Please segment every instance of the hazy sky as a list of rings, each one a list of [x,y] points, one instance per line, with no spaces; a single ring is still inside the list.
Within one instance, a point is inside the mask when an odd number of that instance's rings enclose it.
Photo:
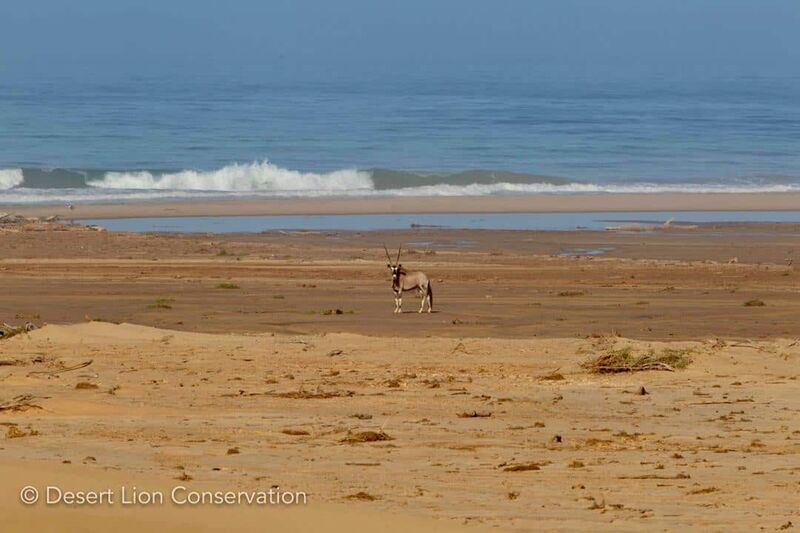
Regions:
[[[357,76],[383,72],[407,73],[424,72],[458,73],[462,69],[563,69],[577,74],[598,71],[632,74],[651,71],[677,75],[684,71],[753,75],[800,74],[800,0],[247,0],[3,0],[0,4],[0,79],[18,76],[50,77],[71,74],[86,79],[132,75],[159,76],[210,72],[257,78],[268,76]]]

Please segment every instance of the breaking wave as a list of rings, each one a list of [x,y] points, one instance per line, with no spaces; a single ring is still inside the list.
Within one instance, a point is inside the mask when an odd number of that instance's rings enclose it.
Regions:
[[[156,174],[148,171],[130,172],[108,172],[102,179],[87,181],[88,186],[106,189],[164,190],[217,191],[318,191],[326,192],[339,191],[368,190],[374,188],[370,173],[356,170],[340,170],[324,174],[300,172],[279,167],[267,161],[248,164],[233,164],[214,171],[183,170],[179,172]]]
[[[0,204],[32,204],[114,202],[237,197],[241,198],[355,196],[475,196],[529,194],[642,193],[743,193],[800,191],[800,178],[782,177],[725,178],[676,181],[621,180],[600,183],[496,170],[471,170],[456,172],[426,172],[375,168],[370,170],[346,169],[329,172],[304,172],[283,168],[267,161],[246,164],[231,164],[215,170],[132,170],[17,168],[0,169]]]
[[[18,186],[24,182],[24,178],[22,169],[0,169],[0,190],[6,190]]]

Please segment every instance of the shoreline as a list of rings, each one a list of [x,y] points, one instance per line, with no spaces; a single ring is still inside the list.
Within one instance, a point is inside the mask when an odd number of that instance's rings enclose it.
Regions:
[[[91,219],[208,216],[328,215],[478,213],[634,212],[639,211],[792,211],[800,209],[800,193],[689,193],[550,195],[461,197],[366,197],[182,200],[97,204],[78,204],[72,209],[63,205],[38,205],[32,206],[0,205],[0,211],[27,216],[57,216],[66,220]]]

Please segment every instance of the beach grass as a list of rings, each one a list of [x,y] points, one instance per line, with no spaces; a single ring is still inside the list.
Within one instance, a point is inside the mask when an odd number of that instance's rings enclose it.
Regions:
[[[147,306],[148,309],[165,310],[172,309],[172,303],[174,303],[174,298],[159,298],[153,303]]]
[[[677,349],[667,348],[658,353],[652,350],[642,354],[635,354],[630,346],[620,349],[611,351],[584,362],[581,367],[593,373],[615,373],[654,370],[662,370],[673,371],[677,369],[685,369],[691,362],[690,349]]]

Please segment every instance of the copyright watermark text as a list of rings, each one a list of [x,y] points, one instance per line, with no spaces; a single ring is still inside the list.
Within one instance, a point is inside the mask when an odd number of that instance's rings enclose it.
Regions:
[[[72,506],[161,506],[165,505],[188,506],[235,506],[246,505],[251,506],[302,505],[307,503],[307,494],[302,491],[284,491],[276,487],[246,491],[214,491],[194,490],[182,485],[176,486],[169,490],[146,490],[133,486],[124,486],[94,490],[77,490],[51,485],[39,487],[29,485],[22,488],[19,493],[20,501],[25,505]]]

